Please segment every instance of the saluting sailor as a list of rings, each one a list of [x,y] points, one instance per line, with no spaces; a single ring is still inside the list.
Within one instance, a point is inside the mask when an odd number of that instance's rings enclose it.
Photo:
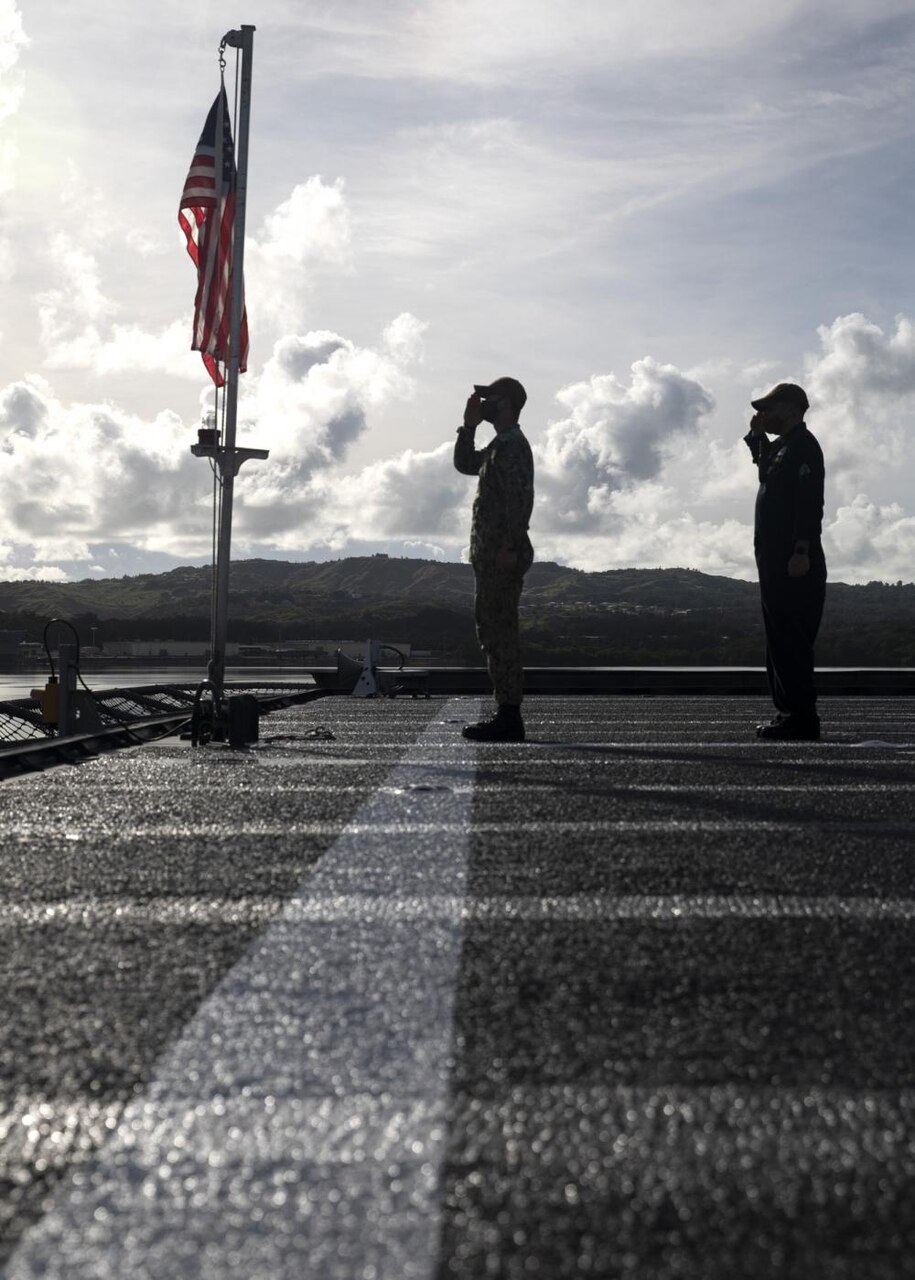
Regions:
[[[824,461],[820,446],[803,421],[810,404],[804,389],[793,383],[780,383],[762,398],[750,402],[755,411],[745,440],[758,467],[760,484],[756,501],[754,543],[766,640],[766,662],[769,684],[777,714],[770,723],[757,726],[757,735],[766,739],[819,740],[820,730],[814,679],[814,646],[823,613],[827,572],[821,538],[824,497]]]
[[[519,630],[519,605],[524,577],[534,558],[528,530],[534,499],[534,466],[531,448],[517,421],[527,398],[523,385],[512,377],[503,377],[488,385],[476,385],[468,400],[454,450],[454,465],[459,472],[480,477],[473,508],[469,555],[475,574],[475,619],[478,640],[485,655],[497,706],[494,717],[463,728],[463,736],[476,740],[524,742],[525,731],[521,713],[523,682]],[[483,449],[475,448],[475,431],[483,419],[493,425],[496,435]]]

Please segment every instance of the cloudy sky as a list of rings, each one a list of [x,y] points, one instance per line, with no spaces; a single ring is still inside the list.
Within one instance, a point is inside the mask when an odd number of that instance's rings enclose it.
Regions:
[[[754,475],[743,443],[750,396],[785,378],[804,382],[827,461],[826,547],[833,579],[912,581],[915,543],[915,5],[903,0],[557,0],[247,0],[234,19],[256,28],[246,264],[252,359],[241,386],[240,443],[270,448],[270,462],[248,464],[237,486],[234,555],[317,560],[365,551],[460,560],[466,549],[472,482],[452,471],[450,449],[471,383],[513,373],[530,392],[522,423],[535,449],[538,494],[531,534],[539,557],[590,569],[670,565],[751,578]],[[212,396],[199,357],[188,350],[195,279],[175,217],[183,180],[218,81],[217,52],[228,8],[211,0],[114,5],[113,0],[0,0],[0,578],[109,576],[207,561],[211,546],[211,473],[187,451]]]

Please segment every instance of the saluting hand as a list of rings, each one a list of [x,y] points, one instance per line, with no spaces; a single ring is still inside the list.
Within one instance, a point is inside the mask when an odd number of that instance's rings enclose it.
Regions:
[[[482,422],[482,416],[481,397],[475,390],[468,399],[465,407],[463,423],[466,428],[473,430]]]

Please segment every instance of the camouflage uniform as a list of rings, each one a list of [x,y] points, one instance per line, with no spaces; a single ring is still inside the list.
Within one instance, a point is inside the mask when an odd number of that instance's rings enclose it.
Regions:
[[[524,576],[533,561],[533,550],[528,534],[534,494],[533,485],[534,469],[531,447],[518,424],[498,433],[483,449],[475,450],[473,429],[460,427],[454,451],[454,465],[460,473],[479,476],[471,526],[470,555],[476,579],[475,614],[477,636],[485,655],[497,703],[519,706],[523,695],[523,672],[521,660],[518,611]],[[511,569],[499,568],[496,557],[502,549],[516,553],[516,563]]]

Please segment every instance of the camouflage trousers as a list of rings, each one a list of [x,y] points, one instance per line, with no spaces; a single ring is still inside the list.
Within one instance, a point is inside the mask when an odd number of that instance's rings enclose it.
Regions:
[[[475,620],[477,637],[485,656],[497,704],[521,705],[523,696],[523,670],[521,660],[519,629],[519,603],[525,575],[485,566],[475,566]]]

